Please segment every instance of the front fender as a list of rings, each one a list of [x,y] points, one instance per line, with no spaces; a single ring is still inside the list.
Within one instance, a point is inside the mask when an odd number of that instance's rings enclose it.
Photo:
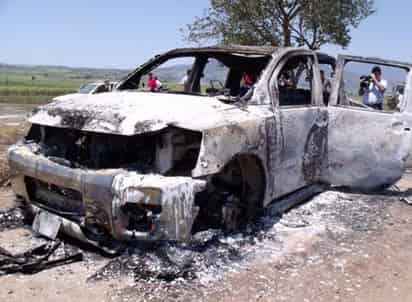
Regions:
[[[200,177],[217,173],[233,158],[238,154],[252,154],[256,155],[260,158],[264,158],[265,146],[265,129],[264,124],[255,120],[251,121],[247,121],[241,124],[233,124],[206,130],[203,131],[203,136],[200,151],[196,165],[192,172],[192,177]]]

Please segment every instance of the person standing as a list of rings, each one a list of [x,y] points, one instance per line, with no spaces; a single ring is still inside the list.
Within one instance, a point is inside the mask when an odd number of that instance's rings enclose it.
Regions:
[[[191,73],[191,69],[188,69],[186,72],[186,73],[182,79],[181,78],[180,84],[182,85],[185,92],[188,92],[190,88],[189,84],[190,84],[189,82]]]
[[[361,81],[361,86],[359,91],[359,95],[362,96],[363,102],[366,105],[378,110],[382,110],[383,101],[385,92],[387,88],[387,81],[383,79],[382,74],[381,67],[375,66],[372,70],[370,77],[370,81],[363,85]]]
[[[148,87],[151,92],[155,92],[157,87],[156,78],[154,77],[152,73],[149,73],[147,84],[146,86]]]
[[[328,105],[332,87],[331,81],[327,78],[326,78],[324,70],[321,70],[320,72],[322,85],[323,91],[323,97],[325,105]]]

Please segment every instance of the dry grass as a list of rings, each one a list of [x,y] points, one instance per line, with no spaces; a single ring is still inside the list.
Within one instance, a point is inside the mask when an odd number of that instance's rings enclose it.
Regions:
[[[0,124],[0,186],[7,182],[10,176],[9,169],[6,157],[6,153],[9,146],[14,143],[22,137],[25,131],[25,128],[23,124],[18,126],[9,126]]]

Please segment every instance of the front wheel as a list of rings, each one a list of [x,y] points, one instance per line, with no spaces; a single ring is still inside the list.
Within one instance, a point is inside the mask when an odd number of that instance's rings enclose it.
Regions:
[[[195,224],[195,229],[200,230],[208,228],[221,228],[230,232],[242,229],[249,223],[253,222],[261,215],[263,208],[263,201],[266,184],[265,183],[264,171],[260,162],[256,157],[252,156],[240,155],[231,160],[223,169],[221,172],[213,177],[210,182],[210,186],[208,190],[199,201],[198,205],[200,208],[198,218]]]

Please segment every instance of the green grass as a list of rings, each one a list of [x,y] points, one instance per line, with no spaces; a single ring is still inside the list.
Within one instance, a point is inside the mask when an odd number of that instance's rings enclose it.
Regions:
[[[75,92],[77,89],[50,87],[38,87],[22,86],[2,87],[0,85],[0,95],[3,96],[53,96],[65,94]]]
[[[45,77],[44,75],[30,75],[10,73],[11,74],[0,74],[0,103],[10,103],[39,104],[49,102],[53,97],[75,92],[84,81],[60,78],[50,78],[49,76]]]
[[[18,87],[22,86],[26,87],[61,88],[67,88],[69,89],[78,88],[80,84],[85,82],[85,81],[69,79],[59,78],[52,78],[41,76],[33,76],[36,78],[32,79],[32,76],[27,75],[9,74],[0,74],[0,87]]]

